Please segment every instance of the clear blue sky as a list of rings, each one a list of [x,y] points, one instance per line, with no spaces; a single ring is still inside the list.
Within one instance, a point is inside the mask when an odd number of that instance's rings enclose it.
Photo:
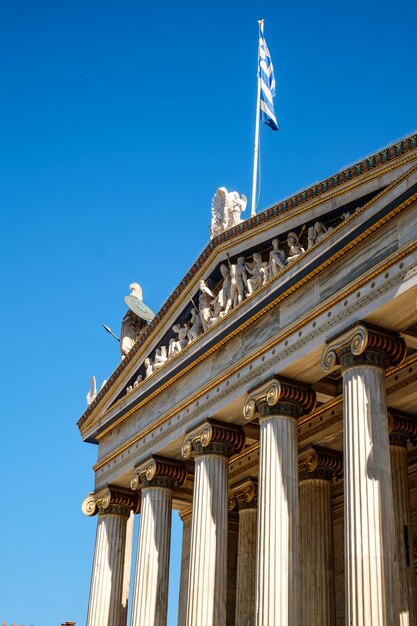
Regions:
[[[262,127],[262,209],[416,129],[416,7],[415,0],[278,3],[274,1],[140,2],[13,0],[0,6],[0,262],[2,301],[0,312],[2,401],[0,406],[2,462],[0,536],[0,620],[33,626],[55,626],[68,619],[85,624],[96,522],[83,516],[79,505],[92,488],[96,447],[82,443],[75,423],[84,410],[91,373],[101,382],[119,364],[118,344],[100,328],[103,321],[119,332],[129,283],[137,280],[143,285],[145,302],[157,311],[207,243],[211,196],[220,185],[250,195],[256,88],[257,19],[265,18],[265,32],[277,78],[276,110],[281,129],[277,133]],[[179,525],[175,523],[173,567],[177,578],[180,544]],[[171,598],[169,626],[176,625],[176,599]]]

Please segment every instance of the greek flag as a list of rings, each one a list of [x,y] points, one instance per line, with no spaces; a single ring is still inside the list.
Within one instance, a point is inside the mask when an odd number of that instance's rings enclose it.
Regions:
[[[270,55],[261,27],[259,25],[259,69],[260,91],[260,106],[261,120],[274,130],[278,130],[278,125],[274,110],[273,99],[275,95],[275,80],[273,67]]]

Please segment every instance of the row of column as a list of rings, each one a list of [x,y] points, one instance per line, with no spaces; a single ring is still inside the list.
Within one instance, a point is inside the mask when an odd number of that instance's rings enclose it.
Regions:
[[[343,470],[340,455],[312,447],[298,456],[298,419],[315,407],[315,393],[309,385],[276,376],[249,393],[244,409],[245,419],[260,418],[260,456],[258,481],[248,480],[234,486],[229,504],[228,470],[230,456],[239,453],[245,442],[241,428],[208,420],[186,436],[182,450],[183,458],[195,458],[194,490],[191,523],[188,515],[184,520],[183,549],[183,571],[188,570],[188,585],[181,579],[179,617],[179,626],[226,626],[228,505],[236,505],[239,511],[239,531],[235,622],[237,626],[311,625],[330,626],[335,623],[334,600],[331,487],[332,477]],[[344,440],[346,625],[403,626],[417,623],[412,566],[410,515],[405,443],[411,422],[397,415],[391,418],[391,452],[390,446],[384,370],[389,363],[399,363],[405,355],[405,344],[397,335],[361,323],[331,340],[322,358],[325,372],[340,364],[343,375],[344,416],[343,423]],[[187,480],[183,463],[154,456],[148,463],[137,469],[132,479],[132,491],[108,488],[86,500],[84,509],[88,514],[99,513],[99,519],[87,626],[126,626],[126,582],[127,576],[126,537],[130,512],[141,506],[141,521],[132,609],[132,626],[166,626],[172,491]],[[391,461],[395,483],[393,488]]]

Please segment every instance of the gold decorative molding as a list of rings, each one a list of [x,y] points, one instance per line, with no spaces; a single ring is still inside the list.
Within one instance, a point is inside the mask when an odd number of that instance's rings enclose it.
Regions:
[[[400,337],[399,333],[388,330],[359,321],[325,341],[328,345],[322,356],[322,368],[325,373],[334,369],[339,363],[343,370],[358,365],[378,366],[385,368],[389,365],[399,365],[404,360],[407,348],[404,339]]]
[[[254,478],[248,478],[232,486],[229,493],[229,512],[236,508],[240,509],[249,508],[257,508],[258,481]]]
[[[298,458],[299,476],[300,481],[308,479],[325,479],[330,480],[334,477],[341,478],[343,471],[343,457],[342,453],[317,446],[310,446],[300,451]]]
[[[190,458],[193,453],[197,455],[206,454],[220,454],[226,456],[231,456],[240,452],[244,446],[245,440],[243,429],[232,424],[219,422],[209,419],[204,422],[187,434],[182,447],[182,456],[186,459]]]
[[[284,415],[297,418],[304,414],[308,414],[312,412],[315,406],[316,400],[316,394],[310,385],[304,383],[279,376],[275,376],[255,389],[250,391],[243,408],[243,416],[248,420],[252,420],[258,413],[260,418],[267,417],[274,415]]]
[[[85,515],[89,516],[93,516],[97,514],[110,514],[119,515],[125,517],[129,517],[131,511],[138,514],[140,507],[140,498],[136,492],[113,485],[109,485],[94,493],[89,494],[82,504],[82,510]]]
[[[182,487],[186,481],[187,477],[187,472],[185,464],[183,462],[155,455],[146,461],[146,462],[137,468],[135,470],[131,480],[131,487],[134,491],[148,487],[165,487],[172,488],[175,486]]]

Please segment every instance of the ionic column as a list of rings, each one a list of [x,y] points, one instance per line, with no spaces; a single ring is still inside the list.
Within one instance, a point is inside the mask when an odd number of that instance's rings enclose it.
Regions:
[[[401,626],[412,626],[417,623],[417,602],[415,584],[413,544],[411,518],[410,496],[408,480],[407,450],[407,442],[410,437],[415,438],[417,434],[417,419],[413,416],[390,409],[389,414],[390,436],[390,448],[395,520],[396,532],[396,551],[399,580],[399,617]]]
[[[187,609],[187,626],[226,626],[227,574],[228,460],[231,455],[240,451],[244,443],[244,436],[241,429],[230,424],[223,424],[208,420],[187,435],[183,445],[183,457],[188,458],[194,453],[195,466],[193,504]]]
[[[125,562],[126,556],[126,542],[127,526],[131,511],[137,512],[139,504],[138,495],[128,490],[113,486],[109,486],[84,500],[82,509],[85,514],[90,516],[98,513],[98,518],[95,549],[87,621],[87,626],[126,626],[126,595],[124,587],[126,580]]]
[[[167,616],[172,504],[172,491],[175,485],[181,486],[186,481],[186,473],[185,466],[179,462],[154,456],[135,471],[131,483],[132,490],[141,489],[142,497],[140,526],[136,567],[131,619],[131,626],[166,626]]]
[[[256,625],[261,626],[299,626],[299,596],[300,582],[299,559],[299,501],[298,478],[298,437],[297,420],[303,414],[311,411],[315,404],[315,394],[308,385],[279,377],[275,377],[252,392],[245,402],[244,413],[245,419],[252,419],[258,412],[260,424],[260,447],[257,548],[256,611]]]
[[[186,622],[187,599],[188,591],[189,565],[190,552],[191,534],[192,508],[190,507],[180,512],[180,517],[183,523],[182,546],[181,568],[179,597],[178,618],[178,626],[185,626]]]
[[[333,541],[332,499],[332,479],[334,475],[341,475],[342,467],[342,455],[331,450],[310,446],[299,453],[300,505],[300,540],[301,562],[301,626],[334,626],[335,620]]]
[[[256,560],[257,512],[257,479],[247,479],[231,488],[231,494],[229,498],[229,508],[236,508],[239,514],[238,548],[237,569],[235,626],[254,626],[255,622]]]
[[[359,322],[347,330],[328,340],[329,345],[323,354],[322,363],[325,373],[340,363],[343,377],[344,488],[345,516],[345,539],[346,623],[350,626],[390,626],[398,624],[397,575],[395,564],[395,531],[385,383],[385,368],[390,364],[398,364],[403,360],[406,348],[405,343],[397,334]]]

